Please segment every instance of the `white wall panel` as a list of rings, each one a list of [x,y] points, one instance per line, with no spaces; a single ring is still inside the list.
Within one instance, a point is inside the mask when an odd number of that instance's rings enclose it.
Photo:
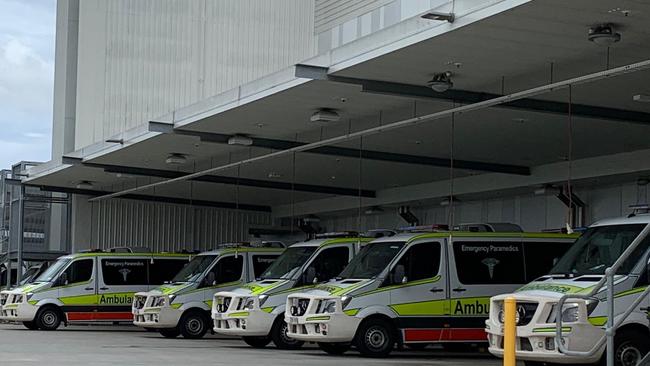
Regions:
[[[532,194],[480,201],[460,202],[455,204],[455,223],[472,222],[509,222],[518,224],[528,231],[539,231],[547,229],[558,229],[565,226],[567,211],[566,207],[554,195],[536,196]],[[576,189],[576,193],[587,204],[586,225],[601,219],[625,215],[631,212],[629,206],[636,203],[644,202],[644,193],[638,194],[639,190],[646,190],[647,187],[639,187],[634,183],[629,183],[589,189]],[[397,214],[397,210],[387,209],[383,214],[368,216],[362,215],[362,223],[368,222],[366,226],[357,227],[357,214],[340,217],[323,218],[321,224],[327,231],[352,230],[365,230],[379,228],[395,228],[407,225]],[[423,224],[448,224],[448,207],[434,206],[414,206],[410,208]]]
[[[315,52],[313,30],[314,0],[82,0],[80,4],[79,29],[76,143],[77,149],[102,140],[184,106],[194,103],[313,56]]]
[[[184,249],[205,250],[213,248],[219,243],[249,241],[248,230],[250,226],[270,225],[270,214],[262,213],[211,208],[116,199],[91,204],[89,230],[90,243],[74,245],[76,249],[90,247],[104,249],[117,246],[141,246],[148,247],[155,251],[176,251]]]
[[[316,0],[315,9],[315,33],[317,34],[323,31],[344,23],[349,20],[369,12],[391,2],[392,0]]]

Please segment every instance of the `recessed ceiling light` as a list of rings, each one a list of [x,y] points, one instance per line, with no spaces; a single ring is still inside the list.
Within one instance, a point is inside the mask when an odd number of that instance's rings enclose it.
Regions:
[[[235,145],[250,146],[253,144],[253,140],[249,137],[244,135],[232,135],[228,140],[228,144],[231,145]]]
[[[528,119],[524,118],[513,118],[512,121],[518,123],[523,123],[528,122]]]
[[[604,24],[602,25],[595,26],[589,29],[588,40],[596,44],[605,46],[609,46],[615,43],[620,41],[621,35],[615,31],[613,25],[609,24]]]
[[[269,172],[268,174],[268,178],[279,178],[283,176],[280,173],[276,172]]]
[[[330,178],[331,180],[335,180],[336,178],[336,176],[331,176]]]
[[[259,128],[262,128],[268,125],[265,123],[263,123],[259,122],[261,123],[256,123],[255,126]]]
[[[181,165],[186,163],[187,161],[187,157],[183,154],[177,153],[173,153],[168,156],[168,157],[165,162],[168,164],[173,165]]]
[[[452,73],[448,71],[442,73],[438,73],[434,75],[433,79],[428,82],[428,86],[432,89],[437,92],[444,92],[448,90],[453,87],[453,83],[451,79]]]
[[[93,187],[93,185],[91,181],[86,180],[82,180],[76,184],[76,188],[79,189],[92,189]]]
[[[639,102],[650,103],[650,95],[638,94],[639,95],[634,95],[633,98],[634,101]]]
[[[340,119],[340,115],[336,111],[329,109],[322,109],[313,113],[310,119],[311,122],[322,123],[338,122]]]

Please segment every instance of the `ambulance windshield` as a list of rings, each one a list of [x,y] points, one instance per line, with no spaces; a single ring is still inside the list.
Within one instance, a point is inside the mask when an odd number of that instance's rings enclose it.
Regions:
[[[67,259],[60,259],[56,261],[44,272],[36,278],[34,282],[52,282],[58,275],[68,264],[72,260],[65,258]]]
[[[217,256],[215,255],[200,255],[195,257],[172,279],[172,283],[183,282],[198,282],[201,280],[201,276],[210,266]]]
[[[310,257],[316,249],[316,247],[313,246],[309,247],[291,247],[285,250],[266,270],[260,277],[262,279],[290,279]]]
[[[606,269],[612,265],[630,245],[644,228],[646,224],[626,224],[619,225],[600,226],[589,228],[572,246],[551,271],[551,274],[561,274],[574,277],[585,275],[604,275]],[[623,264],[616,273],[623,275],[629,274],[649,246],[650,240],[648,236]]]
[[[339,278],[344,279],[368,279],[376,277],[384,270],[405,244],[405,242],[382,242],[378,243],[372,243],[365,246],[352,260],[341,273]]]

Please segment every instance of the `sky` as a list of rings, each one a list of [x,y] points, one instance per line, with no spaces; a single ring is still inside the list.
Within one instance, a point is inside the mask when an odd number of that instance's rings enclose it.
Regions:
[[[56,0],[0,0],[0,168],[5,169],[20,161],[49,161],[51,156],[51,143],[54,65],[55,31]]]

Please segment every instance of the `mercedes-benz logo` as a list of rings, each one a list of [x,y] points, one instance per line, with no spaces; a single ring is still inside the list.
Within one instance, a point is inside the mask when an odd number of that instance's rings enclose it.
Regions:
[[[526,316],[527,312],[524,306],[522,305],[518,305],[517,307],[516,320],[516,324],[520,324],[520,323]]]

